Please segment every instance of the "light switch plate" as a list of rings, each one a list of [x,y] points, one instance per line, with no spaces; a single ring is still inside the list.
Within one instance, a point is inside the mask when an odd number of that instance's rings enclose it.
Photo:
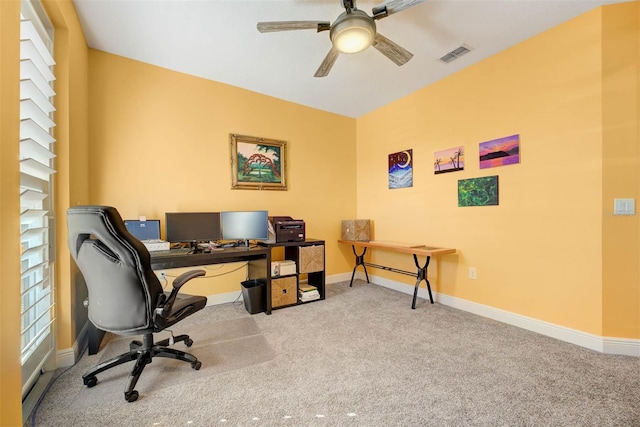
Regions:
[[[614,199],[614,215],[635,215],[635,199],[631,198],[627,198],[625,199]]]

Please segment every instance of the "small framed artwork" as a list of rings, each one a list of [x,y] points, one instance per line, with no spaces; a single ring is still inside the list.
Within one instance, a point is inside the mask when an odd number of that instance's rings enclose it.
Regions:
[[[388,159],[388,188],[391,189],[413,187],[413,173],[412,162],[413,160],[412,149],[408,149],[397,153],[389,154]]]
[[[434,153],[434,174],[438,174],[464,170],[464,146],[459,146],[440,151]]]
[[[230,134],[232,189],[280,190],[287,190],[286,169],[286,142],[272,139]]]
[[[492,176],[459,180],[458,181],[458,207],[475,206],[484,206],[499,205],[498,176]]]
[[[520,163],[520,145],[519,134],[509,136],[485,142],[479,143],[479,153],[480,169],[488,168],[507,165]]]

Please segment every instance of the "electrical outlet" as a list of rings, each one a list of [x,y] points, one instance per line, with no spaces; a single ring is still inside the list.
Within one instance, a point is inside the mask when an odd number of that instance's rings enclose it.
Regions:
[[[474,280],[477,279],[477,271],[475,267],[469,267],[469,278]]]
[[[614,215],[635,215],[635,199],[631,198],[632,199],[614,199]]]

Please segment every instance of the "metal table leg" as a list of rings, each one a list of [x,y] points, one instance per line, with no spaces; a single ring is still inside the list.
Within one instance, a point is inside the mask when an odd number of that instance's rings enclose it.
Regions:
[[[356,251],[355,246],[352,245],[352,249],[354,254],[356,258],[356,262],[353,270],[350,283],[350,287],[352,287],[353,281],[355,276],[356,270],[358,266],[362,265],[367,281],[367,283],[370,283],[364,259],[364,255],[366,254],[367,247],[363,248],[363,252],[359,255]]]
[[[412,309],[415,309],[416,305],[417,296],[419,285],[423,279],[425,280],[431,304],[434,303],[431,290],[430,283],[427,277],[427,271],[430,261],[430,256],[427,256],[424,266],[420,266],[416,253],[413,256],[415,264],[417,268],[416,281],[414,292],[412,305]]]

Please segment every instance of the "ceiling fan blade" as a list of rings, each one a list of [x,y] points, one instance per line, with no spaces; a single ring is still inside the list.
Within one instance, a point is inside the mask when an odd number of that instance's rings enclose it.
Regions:
[[[315,29],[319,32],[330,29],[331,23],[327,21],[274,21],[272,22],[258,22],[257,27],[258,31],[262,33],[296,30]]]
[[[399,66],[401,66],[408,62],[414,55],[408,51],[387,38],[383,36],[379,33],[377,33],[374,39],[373,46],[375,48],[384,55],[392,61]]]
[[[314,77],[324,77],[328,75],[338,56],[339,56],[339,51],[332,47],[326,56],[314,75]]]
[[[392,14],[396,13],[418,4],[423,2],[426,0],[389,0],[376,6],[372,10],[372,14],[374,19],[380,19]]]

